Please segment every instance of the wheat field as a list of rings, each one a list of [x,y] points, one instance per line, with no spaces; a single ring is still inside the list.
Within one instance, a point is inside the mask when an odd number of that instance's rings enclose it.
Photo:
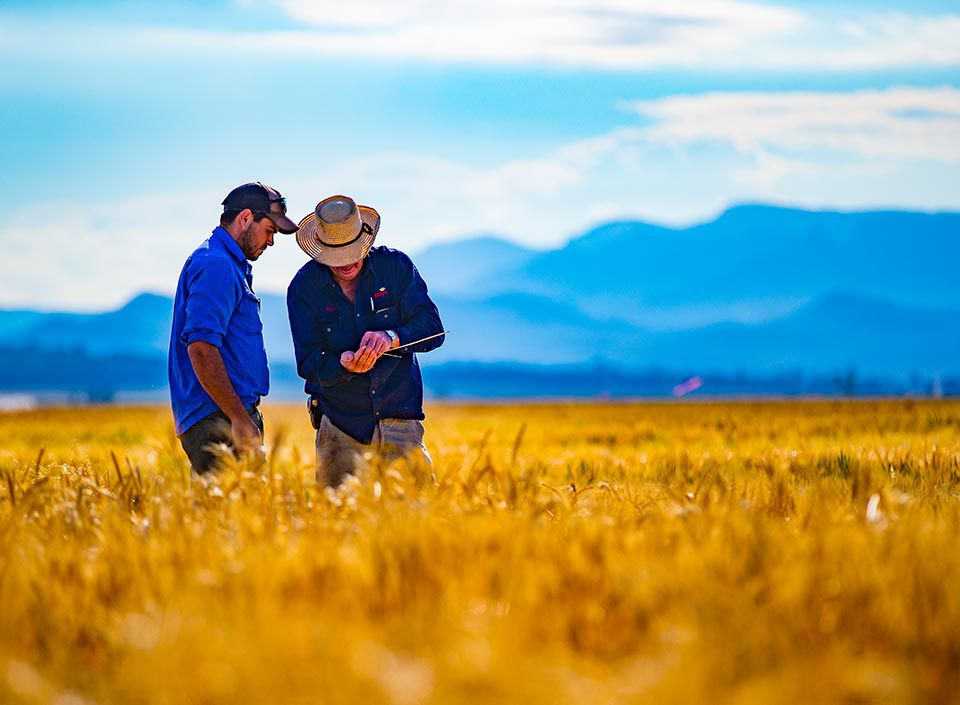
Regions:
[[[190,477],[166,408],[46,410],[0,415],[0,703],[389,703],[960,703],[960,402],[843,401],[711,403],[434,405],[428,409],[427,436],[435,467],[377,466],[333,492],[314,483],[312,433],[300,406],[266,406],[268,460],[264,465],[232,464],[213,478]]]

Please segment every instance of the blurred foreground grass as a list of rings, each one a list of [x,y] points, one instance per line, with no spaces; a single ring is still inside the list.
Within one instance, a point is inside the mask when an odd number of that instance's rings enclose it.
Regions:
[[[270,461],[264,468],[234,467],[207,481],[190,477],[165,408],[52,410],[0,416],[0,703],[492,703],[769,703],[958,702],[960,688],[960,403],[904,402],[468,406],[440,405],[428,409],[427,438],[436,468],[380,467],[333,493],[314,484],[312,432],[300,407],[266,407]]]

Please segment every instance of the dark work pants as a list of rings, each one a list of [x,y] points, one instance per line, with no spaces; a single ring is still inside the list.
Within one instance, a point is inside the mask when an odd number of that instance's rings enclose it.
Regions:
[[[179,437],[183,448],[186,453],[195,472],[202,474],[214,468],[218,457],[208,448],[212,445],[225,444],[230,448],[235,449],[229,418],[220,410],[205,417],[192,426]],[[264,428],[263,417],[258,406],[248,408],[248,414],[263,434]]]

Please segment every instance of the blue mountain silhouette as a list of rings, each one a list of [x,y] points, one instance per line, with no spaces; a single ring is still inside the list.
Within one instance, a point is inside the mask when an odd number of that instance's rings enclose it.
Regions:
[[[471,280],[466,289],[447,288],[444,293],[483,297],[498,291],[520,291],[563,300],[598,318],[617,318],[660,329],[682,329],[729,320],[754,322],[773,319],[834,291],[849,291],[865,297],[925,307],[960,307],[960,288],[953,270],[960,253],[960,213],[867,212],[859,213],[820,212],[765,206],[738,206],[708,223],[677,229],[636,222],[609,223],[596,228],[559,249],[522,258],[504,257],[499,265],[486,262],[490,275],[481,281]]]
[[[828,373],[854,368],[864,373],[904,378],[912,374],[960,374],[960,287],[952,271],[960,253],[960,214],[814,212],[764,206],[741,206],[728,211],[710,223],[679,229],[629,222],[604,224],[552,251],[537,252],[489,236],[435,246],[413,256],[438,302],[445,325],[453,331],[443,347],[423,359],[425,364],[468,362],[585,365],[601,360],[624,369],[650,368],[759,373],[788,370]],[[122,356],[162,360],[167,351],[172,301],[167,295],[143,293],[115,311],[90,314],[0,310],[0,356],[42,351],[46,360],[78,354],[94,360]],[[283,294],[261,293],[266,342],[273,370],[291,376],[293,353]]]

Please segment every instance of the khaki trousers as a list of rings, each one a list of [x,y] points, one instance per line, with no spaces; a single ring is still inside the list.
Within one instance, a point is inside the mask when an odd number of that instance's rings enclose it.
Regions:
[[[424,429],[423,423],[417,420],[385,419],[377,422],[370,445],[360,443],[334,425],[325,415],[316,434],[317,469],[317,482],[334,487],[338,486],[347,474],[358,474],[369,467],[376,459],[386,463],[402,458],[432,466],[432,460],[423,441]]]

